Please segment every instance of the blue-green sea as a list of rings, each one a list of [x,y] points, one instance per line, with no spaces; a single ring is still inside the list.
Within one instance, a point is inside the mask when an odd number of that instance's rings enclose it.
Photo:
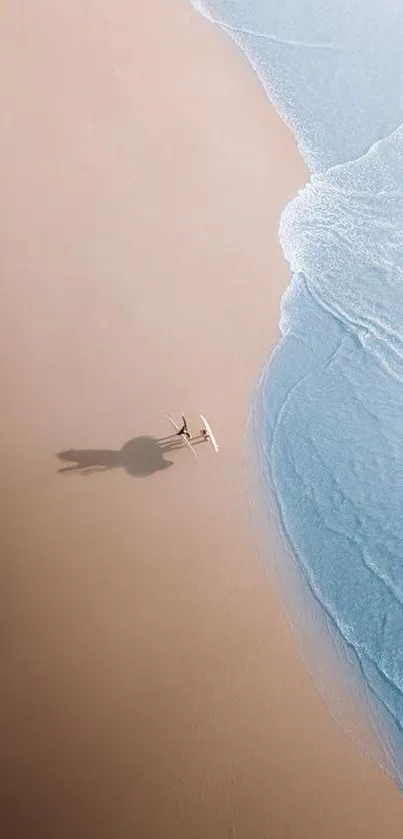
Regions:
[[[383,742],[384,756],[381,761],[397,783],[403,786],[403,3],[397,0],[193,0],[193,6],[223,29],[239,45],[275,107],[292,130],[310,173],[309,180],[283,211],[278,235],[292,275],[282,302],[280,340],[262,372],[253,403],[254,440],[260,482],[268,508],[273,508],[286,551],[294,565],[294,595],[301,585],[300,605],[309,610],[309,591],[318,634],[309,636],[312,662],[321,631],[331,633],[341,659],[344,655],[356,684],[361,684],[360,697]],[[310,662],[309,644],[305,649],[308,666]]]

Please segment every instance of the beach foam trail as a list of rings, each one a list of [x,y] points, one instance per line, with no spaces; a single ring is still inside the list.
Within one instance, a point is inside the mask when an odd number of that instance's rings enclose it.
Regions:
[[[292,128],[311,174],[307,184],[282,212],[279,237],[293,275],[281,305],[281,340],[264,369],[253,403],[253,425],[258,470],[268,506],[275,508],[278,525],[295,570],[292,579],[294,607],[298,590],[306,608],[315,613],[315,626],[329,633],[354,676],[356,686],[381,734],[384,749],[381,761],[400,786],[403,782],[403,54],[403,8],[397,0],[386,0],[381,4],[360,0],[289,0],[281,3],[276,0],[197,0],[193,5],[226,30],[242,48],[280,114]],[[310,649],[305,648],[306,658],[313,661],[315,653],[312,635]]]

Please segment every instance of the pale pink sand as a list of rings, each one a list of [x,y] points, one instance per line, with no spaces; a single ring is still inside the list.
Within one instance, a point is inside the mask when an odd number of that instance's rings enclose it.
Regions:
[[[5,0],[0,9],[2,125],[0,194],[2,275],[0,294],[2,521],[1,536],[2,588],[2,835],[8,839],[164,839],[170,837],[189,839],[319,839],[400,837],[403,811],[400,795],[376,766],[360,754],[331,719],[304,668],[250,531],[242,471],[242,431],[254,377],[277,337],[278,305],[288,277],[275,234],[282,206],[304,182],[305,172],[291,136],[267,102],[248,65],[232,44],[183,2],[99,0],[89,4],[44,0],[22,4]],[[186,449],[173,453],[174,467],[145,479],[131,477],[121,469],[89,476],[59,475],[54,453],[64,448],[118,448],[132,437],[168,433],[164,413],[185,410],[196,427],[198,410],[209,416],[222,446],[219,457],[201,446],[197,463]]]

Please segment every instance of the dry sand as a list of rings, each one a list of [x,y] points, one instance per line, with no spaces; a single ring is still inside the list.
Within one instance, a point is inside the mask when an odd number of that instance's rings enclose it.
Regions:
[[[89,4],[44,0],[21,4],[5,0],[0,8],[2,125],[0,141],[2,278],[0,291],[2,520],[1,534],[2,702],[2,835],[7,839],[166,839],[225,839],[319,839],[401,837],[402,798],[379,769],[357,751],[329,715],[306,672],[250,530],[242,471],[243,427],[253,380],[277,337],[278,305],[288,277],[276,237],[279,212],[307,176],[290,134],[270,107],[247,63],[227,38],[199,17],[186,2],[99,0]],[[219,458],[205,445],[196,463],[185,448],[172,453],[173,467],[142,479],[120,468],[92,474],[59,474],[55,453],[64,448],[119,450],[124,443],[141,435],[162,436],[169,431],[163,413],[185,410],[196,427],[198,410],[210,417],[222,445]]]

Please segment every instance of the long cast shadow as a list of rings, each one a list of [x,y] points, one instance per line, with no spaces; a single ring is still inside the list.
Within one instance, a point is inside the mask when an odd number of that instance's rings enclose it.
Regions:
[[[126,442],[120,450],[102,449],[68,449],[57,453],[56,457],[60,460],[71,464],[58,469],[59,474],[75,474],[88,475],[98,472],[121,468],[134,477],[147,477],[157,472],[162,471],[174,465],[173,461],[164,458],[164,454],[183,448],[184,442],[175,435],[170,435],[160,439],[150,436],[141,436],[133,438]]]

